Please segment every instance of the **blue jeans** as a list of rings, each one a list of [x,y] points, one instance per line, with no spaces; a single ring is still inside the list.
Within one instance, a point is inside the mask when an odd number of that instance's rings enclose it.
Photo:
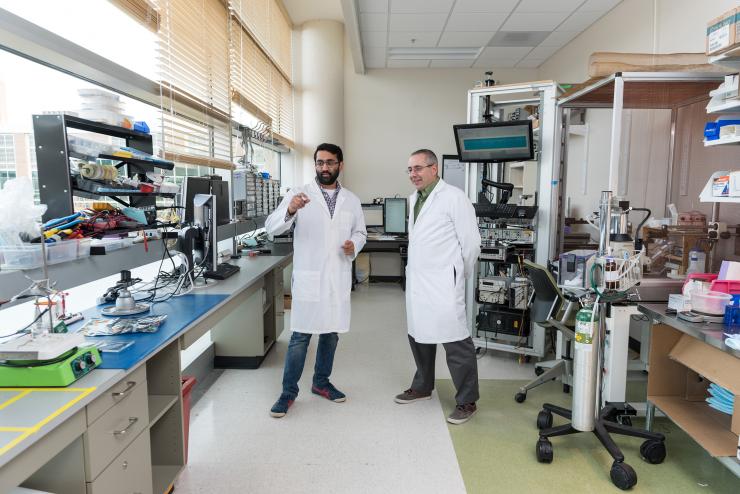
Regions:
[[[298,383],[303,371],[308,347],[312,334],[293,331],[285,360],[283,380],[283,394],[290,399],[295,399],[299,391]],[[313,385],[320,388],[325,387],[329,382],[329,377],[332,371],[334,357],[338,341],[338,333],[319,334],[319,338],[313,380]]]

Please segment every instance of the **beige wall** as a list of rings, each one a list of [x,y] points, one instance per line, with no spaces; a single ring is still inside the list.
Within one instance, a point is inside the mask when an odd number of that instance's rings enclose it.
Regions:
[[[540,78],[552,79],[562,83],[569,82],[582,82],[588,78],[588,59],[591,53],[598,51],[653,53],[704,52],[705,28],[709,20],[738,5],[736,0],[625,0],[564,47],[539,67]]]

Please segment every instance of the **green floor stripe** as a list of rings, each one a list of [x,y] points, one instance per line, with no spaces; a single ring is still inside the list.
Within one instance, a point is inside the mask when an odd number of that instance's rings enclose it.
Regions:
[[[548,402],[570,408],[570,394],[562,394],[562,385],[558,382],[549,383],[530,392],[526,401],[520,405],[512,398],[522,381],[481,380],[480,385],[481,398],[478,404],[479,410],[469,423],[449,428],[464,481],[469,494],[484,493],[544,492],[548,494],[563,493],[574,494],[578,493],[621,492],[610,482],[609,473],[612,459],[593,434],[584,433],[573,436],[553,438],[554,458],[552,464],[541,464],[536,461],[535,446],[537,440],[536,417],[542,403]],[[637,472],[638,482],[631,492],[640,493],[740,493],[740,479],[711,457],[680,429],[666,419],[658,418],[654,429],[666,435],[667,457],[662,465],[651,465],[640,459],[639,450],[642,439],[617,436],[616,440],[624,453],[626,460]],[[454,388],[450,380],[437,380],[437,390],[446,415],[454,408]],[[565,419],[555,418],[555,425],[565,423]],[[643,419],[634,419],[634,425],[643,425]]]

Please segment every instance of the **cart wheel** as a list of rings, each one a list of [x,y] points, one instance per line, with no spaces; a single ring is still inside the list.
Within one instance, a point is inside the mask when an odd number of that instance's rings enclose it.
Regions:
[[[542,375],[545,371],[542,367],[539,367],[535,366],[534,368],[534,372],[536,376],[538,376]]]
[[[539,430],[547,429],[552,427],[553,421],[553,414],[549,411],[543,410],[538,413],[536,424]]]
[[[665,460],[666,452],[664,441],[652,439],[647,439],[640,447],[640,453],[643,459],[644,459],[651,464],[660,464]]]
[[[562,389],[563,389],[563,393],[570,393],[571,389],[571,386],[567,384],[563,384]]]
[[[637,476],[633,468],[629,464],[618,462],[614,462],[610,471],[610,477],[615,486],[622,490],[630,490],[637,482]]]
[[[537,461],[541,463],[551,463],[553,459],[553,450],[551,442],[547,439],[541,438],[537,441],[536,448],[536,453]]]
[[[617,421],[621,424],[627,426],[632,426],[632,421],[630,416],[623,415],[617,417]]]
[[[526,393],[519,392],[517,393],[516,393],[514,398],[517,403],[523,403],[526,399]]]

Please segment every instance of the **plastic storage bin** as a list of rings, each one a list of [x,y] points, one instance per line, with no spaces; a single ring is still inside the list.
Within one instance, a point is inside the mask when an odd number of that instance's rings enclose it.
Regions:
[[[2,264],[0,264],[0,268],[13,270],[30,269],[41,267],[43,263],[42,253],[40,244],[32,244],[34,245],[12,246],[8,246],[0,247],[0,257],[2,257]]]
[[[77,258],[85,258],[90,256],[90,251],[91,247],[92,239],[88,238],[80,239],[78,241]]]
[[[724,315],[726,305],[730,303],[732,299],[731,295],[719,292],[712,291],[706,292],[693,291],[691,294],[691,302],[692,310],[700,313],[712,315]]]
[[[593,262],[593,257],[597,251],[589,250],[576,250],[560,254],[559,260],[558,279],[558,284],[561,285],[586,288],[589,278],[590,269]]]
[[[78,240],[64,240],[53,243],[48,243],[45,245],[46,251],[47,264],[55,264],[76,259],[78,255]]]
[[[187,463],[188,457],[188,448],[189,428],[191,401],[191,392],[197,381],[194,376],[182,376],[182,387],[183,409],[184,448],[185,452],[185,463]]]

